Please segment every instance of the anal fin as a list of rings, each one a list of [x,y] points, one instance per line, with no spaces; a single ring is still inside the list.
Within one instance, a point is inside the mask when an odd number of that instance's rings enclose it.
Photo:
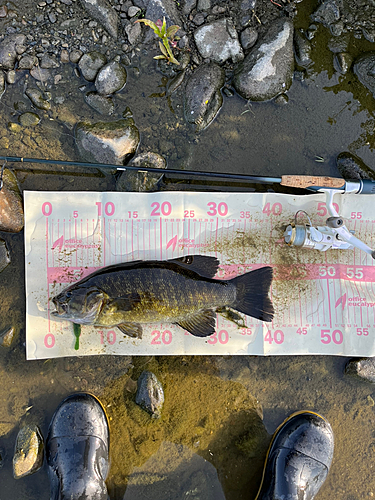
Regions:
[[[122,323],[115,326],[124,334],[133,338],[137,338],[141,339],[143,330],[141,324],[137,323]]]
[[[215,332],[216,322],[216,312],[210,309],[201,311],[193,316],[190,316],[176,323],[177,325],[186,330],[193,335],[199,337],[206,337],[211,335]]]

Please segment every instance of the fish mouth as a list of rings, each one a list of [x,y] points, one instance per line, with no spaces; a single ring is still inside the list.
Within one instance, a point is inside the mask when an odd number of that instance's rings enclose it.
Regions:
[[[52,300],[52,304],[54,308],[55,309],[50,309],[50,314],[54,316],[61,316],[65,314],[66,314],[66,305],[62,304],[59,303],[56,298],[53,298]]]

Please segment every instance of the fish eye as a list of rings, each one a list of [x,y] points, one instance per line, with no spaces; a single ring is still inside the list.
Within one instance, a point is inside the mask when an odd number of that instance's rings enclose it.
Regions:
[[[67,291],[69,292],[66,292],[66,298],[70,299],[72,296],[73,295],[71,291]]]

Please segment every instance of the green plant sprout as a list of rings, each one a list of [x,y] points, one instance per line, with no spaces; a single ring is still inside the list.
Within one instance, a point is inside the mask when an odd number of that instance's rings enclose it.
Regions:
[[[172,25],[167,30],[166,25],[166,20],[163,16],[163,22],[159,19],[155,24],[153,21],[146,19],[140,19],[135,22],[137,23],[142,22],[153,29],[154,33],[162,40],[162,44],[159,40],[159,46],[162,54],[154,57],[154,59],[165,59],[174,64],[179,65],[179,63],[174,56],[172,52],[171,46],[176,48],[178,42],[174,40],[174,36],[181,27],[177,25]]]

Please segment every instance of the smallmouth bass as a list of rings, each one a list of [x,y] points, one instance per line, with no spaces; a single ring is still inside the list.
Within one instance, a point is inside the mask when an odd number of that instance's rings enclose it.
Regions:
[[[229,280],[213,280],[220,262],[214,257],[194,255],[165,261],[137,261],[109,266],[99,270],[71,285],[52,299],[56,310],[51,313],[55,316],[79,324],[106,327],[118,327],[123,333],[132,337],[142,337],[142,324],[159,323],[174,323],[195,336],[204,337],[214,334],[216,325],[216,313],[225,307],[229,307],[247,315],[263,321],[272,321],[274,310],[268,295],[272,279],[273,272],[271,267],[266,266]]]

